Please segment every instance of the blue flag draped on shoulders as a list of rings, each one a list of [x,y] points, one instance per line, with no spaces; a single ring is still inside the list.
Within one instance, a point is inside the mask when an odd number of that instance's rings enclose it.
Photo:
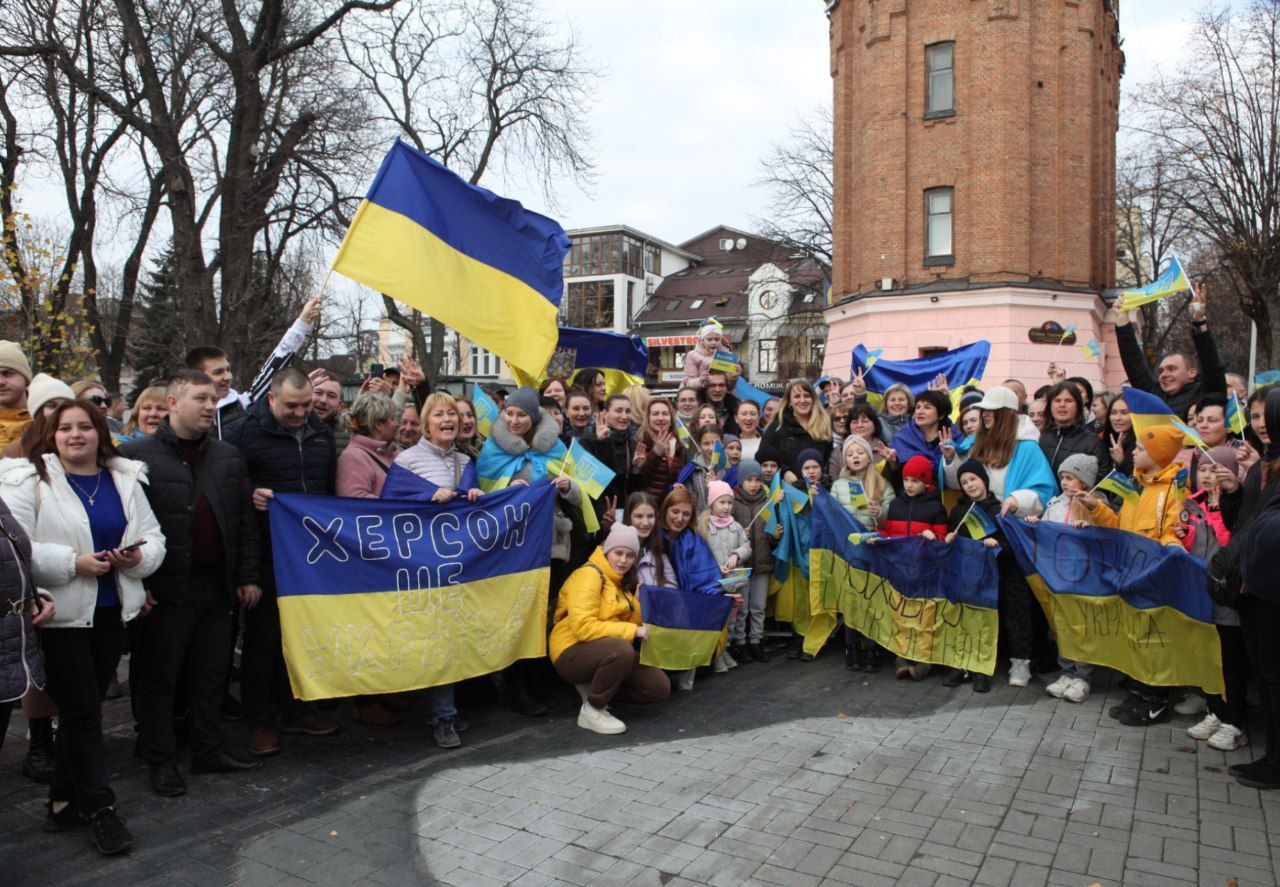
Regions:
[[[462,499],[434,506],[411,500],[362,499],[281,494],[272,501],[269,515],[284,655],[294,694],[303,700],[401,692],[449,683],[501,670],[517,660],[545,655],[554,488],[546,484],[497,492],[474,504]]]
[[[686,592],[675,588],[644,585],[639,592],[641,617],[649,635],[641,644],[640,663],[673,671],[681,671],[709,664],[724,638],[726,624],[732,611],[734,601],[730,597]]]
[[[583,329],[558,326],[558,337],[555,349],[545,367],[536,372],[528,372],[512,367],[513,377],[518,384],[536,388],[546,378],[553,376],[569,379],[579,370],[591,368],[604,370],[606,380],[606,392],[610,395],[620,393],[630,385],[643,384],[648,371],[649,349],[641,337],[600,330]]]
[[[938,374],[945,375],[952,390],[958,390],[964,386],[981,380],[990,355],[991,344],[983,340],[942,353],[914,359],[890,360],[880,356],[880,349],[870,352],[861,343],[853,349],[851,369],[855,374],[862,370],[869,401],[878,409],[882,406],[883,394],[894,384],[905,384],[915,396],[926,390]]]
[[[810,578],[815,604],[843,615],[846,624],[897,655],[915,661],[992,674],[995,668],[998,631],[998,590],[997,551],[960,536],[949,544],[917,536],[865,544],[866,529],[830,497],[817,497],[814,502]]]
[[[1208,592],[1207,564],[1178,548],[1163,545],[1138,534],[1100,527],[1076,528],[1049,522],[1030,523],[1014,518],[1002,518],[1000,523],[1012,550],[1057,637],[1063,657],[1114,668],[1142,682],[1158,686],[1196,686],[1213,695],[1223,694],[1221,650]]]
[[[437,485],[417,475],[400,465],[393,463],[384,482],[379,498],[424,501],[429,501],[441,488]],[[479,486],[474,462],[469,461],[456,488],[457,493],[465,497],[466,492]]]
[[[550,463],[563,464],[569,450],[558,440],[548,452],[537,452],[530,448],[520,455],[513,455],[504,451],[492,437],[485,443],[476,461],[476,471],[480,488],[486,492],[506,488],[527,464],[530,468],[529,484],[533,484],[548,477],[556,466]]]
[[[535,373],[546,365],[559,338],[556,321],[563,290],[563,262],[571,241],[558,223],[466,181],[424,153],[398,140],[386,155],[343,240],[332,266],[336,272],[422,311],[519,368]]]

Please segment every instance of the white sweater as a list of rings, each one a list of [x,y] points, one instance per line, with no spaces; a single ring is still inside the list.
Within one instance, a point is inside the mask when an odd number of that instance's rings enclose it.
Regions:
[[[98,592],[98,578],[77,575],[75,564],[76,556],[95,552],[88,515],[80,499],[70,487],[58,456],[46,453],[44,461],[49,480],[41,482],[34,466],[27,458],[0,459],[0,495],[32,541],[32,571],[36,585],[55,600],[56,614],[49,627],[92,627]],[[156,571],[166,557],[165,539],[145,494],[146,466],[141,462],[114,456],[106,463],[121,499],[126,518],[125,540],[145,539],[138,566],[115,571],[124,622],[132,621],[147,598],[142,580]]]

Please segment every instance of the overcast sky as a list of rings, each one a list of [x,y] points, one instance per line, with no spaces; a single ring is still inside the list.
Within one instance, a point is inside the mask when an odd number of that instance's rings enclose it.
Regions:
[[[831,101],[827,24],[821,0],[658,0],[626,5],[628,20],[619,15],[620,4],[586,0],[549,0],[549,14],[572,23],[586,51],[605,76],[592,117],[599,174],[589,195],[572,188],[560,189],[560,219],[567,228],[624,223],[669,241],[680,242],[721,223],[750,228],[750,218],[764,215],[767,193],[750,185],[759,177],[759,160],[802,114]],[[1121,0],[1121,27],[1128,64],[1123,86],[1128,90],[1149,76],[1158,62],[1176,60],[1198,2],[1191,0]],[[530,195],[527,202],[536,207],[540,201]]]
[[[679,243],[720,223],[746,228],[765,211],[766,191],[751,185],[760,175],[759,161],[801,116],[831,101],[826,21],[821,0],[649,0],[638,4],[577,0],[542,0],[550,21],[575,31],[589,63],[603,73],[590,114],[597,179],[587,195],[568,183],[556,190],[560,206],[553,214],[568,228],[624,223],[663,239]],[[1157,62],[1176,65],[1197,0],[1121,0],[1122,32],[1129,64],[1123,86],[1130,91],[1151,74]],[[28,181],[24,206],[36,216],[57,217],[61,193],[49,183]],[[549,211],[541,193],[514,190],[507,193],[535,210]]]

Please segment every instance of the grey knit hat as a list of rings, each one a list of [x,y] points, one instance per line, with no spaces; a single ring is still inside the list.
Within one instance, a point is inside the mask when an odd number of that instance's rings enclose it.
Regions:
[[[1099,465],[1097,458],[1091,455],[1080,453],[1075,453],[1064,459],[1058,470],[1058,474],[1066,473],[1077,478],[1087,487],[1092,488],[1096,482]]]
[[[538,393],[530,387],[521,387],[506,397],[504,406],[513,406],[521,410],[536,421],[540,415],[540,401]]]

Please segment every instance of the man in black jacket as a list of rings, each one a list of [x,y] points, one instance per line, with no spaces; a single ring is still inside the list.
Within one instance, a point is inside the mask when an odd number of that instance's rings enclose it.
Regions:
[[[281,370],[273,380],[267,397],[250,407],[248,414],[227,429],[224,439],[238,447],[247,462],[254,506],[258,511],[262,556],[260,604],[246,614],[246,628],[241,663],[241,695],[250,730],[250,751],[257,756],[273,755],[280,749],[275,727],[277,705],[282,707],[281,731],[320,736],[337,732],[337,724],[325,719],[306,706],[293,700],[282,653],[281,633],[267,517],[269,503],[276,493],[334,494],[336,458],[332,429],[313,412],[314,395],[310,379],[293,367]]]
[[[736,413],[739,399],[730,392],[729,375],[721,371],[712,370],[708,372],[705,390],[706,402],[715,409],[719,423],[725,434],[739,434],[739,429],[736,418]]]
[[[149,612],[140,620],[130,663],[134,710],[139,722],[141,750],[151,769],[151,785],[160,796],[185,795],[187,786],[175,766],[174,701],[180,674],[185,676],[193,773],[233,773],[259,769],[260,764],[232,757],[223,750],[219,706],[229,662],[233,594],[246,608],[252,608],[260,597],[257,516],[253,513],[247,467],[238,450],[210,435],[218,400],[213,380],[204,373],[184,369],[168,380],[166,401],[170,413],[154,434],[131,441],[121,449],[126,457],[144,462],[149,469],[145,492],[166,537],[166,560],[147,581]]]
[[[1117,315],[1116,331],[1122,362],[1131,386],[1160,397],[1178,417],[1185,420],[1189,409],[1203,394],[1214,392],[1225,393],[1227,388],[1225,372],[1214,337],[1208,329],[1206,311],[1207,291],[1205,285],[1200,284],[1190,304],[1191,333],[1197,357],[1176,352],[1162,357],[1155,378],[1148,368],[1144,352],[1131,323],[1131,314],[1121,309],[1122,296],[1113,304]]]

